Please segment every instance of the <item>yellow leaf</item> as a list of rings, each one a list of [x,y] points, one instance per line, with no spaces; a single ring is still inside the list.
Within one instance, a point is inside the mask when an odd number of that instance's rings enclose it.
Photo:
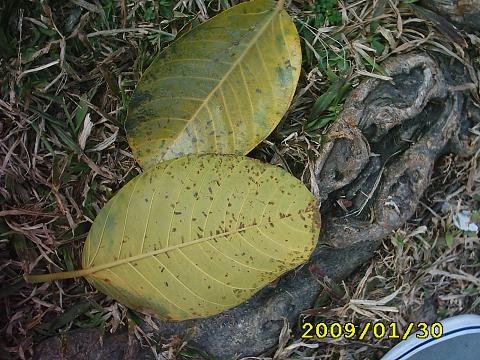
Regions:
[[[301,67],[301,51],[298,35],[294,24],[281,6],[270,0],[257,0],[232,7],[184,35],[163,51],[142,76],[130,103],[127,121],[125,125],[130,146],[137,161],[145,169],[165,160],[192,153],[216,153],[245,155],[269,135],[277,125],[287,110],[294,94]]]
[[[320,221],[315,199],[301,182],[280,168],[241,156],[217,155],[191,155],[160,163],[138,176],[122,188],[105,206],[94,221],[85,244],[82,257],[82,270],[44,275],[25,275],[26,281],[46,281],[64,278],[83,276],[98,289],[131,308],[166,319],[182,320],[213,315],[243,302],[264,286],[285,272],[296,267],[306,261],[315,247],[319,235]]]

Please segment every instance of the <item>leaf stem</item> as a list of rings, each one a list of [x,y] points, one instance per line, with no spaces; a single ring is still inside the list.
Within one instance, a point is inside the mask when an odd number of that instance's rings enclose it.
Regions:
[[[37,283],[41,282],[52,281],[77,277],[81,277],[90,273],[91,273],[91,269],[82,269],[80,270],[71,271],[63,272],[53,273],[37,275],[24,274],[24,278],[26,282],[33,283]]]
[[[280,10],[282,10],[284,7],[285,0],[279,0],[277,4],[277,8]]]

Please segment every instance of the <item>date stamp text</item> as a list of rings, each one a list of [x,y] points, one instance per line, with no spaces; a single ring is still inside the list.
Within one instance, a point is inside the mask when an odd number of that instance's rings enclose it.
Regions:
[[[360,325],[356,325],[350,322],[344,324],[337,322],[330,323],[320,322],[316,324],[305,322],[302,326],[302,339],[309,339],[316,338],[321,339],[328,338],[339,339],[337,338],[352,339],[362,341],[372,339],[398,339],[405,340],[410,336],[415,334],[416,338],[421,339],[425,339],[430,336],[435,339],[440,338],[443,334],[443,328],[442,324],[438,322],[430,324],[425,322],[409,323],[406,327],[402,328],[395,322],[387,323],[380,322],[372,323],[365,323]]]

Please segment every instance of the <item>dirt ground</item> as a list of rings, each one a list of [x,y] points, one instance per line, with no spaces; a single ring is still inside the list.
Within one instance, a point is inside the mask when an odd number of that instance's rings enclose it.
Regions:
[[[0,318],[0,359],[30,359],[36,345],[47,337],[81,328],[98,328],[106,335],[125,325],[161,358],[199,359],[211,357],[187,345],[185,339],[171,338],[163,344],[154,344],[136,327],[137,315],[97,291],[82,279],[32,285],[24,282],[22,276],[33,269],[72,270],[80,267],[82,246],[93,220],[106,201],[123,185],[140,172],[127,143],[124,128],[127,106],[138,79],[156,55],[178,35],[240,1],[230,0],[160,0],[50,1],[8,1],[0,3]],[[460,221],[466,217],[480,225],[480,165],[478,152],[472,157],[445,155],[437,163],[431,184],[412,218],[383,241],[374,258],[344,282],[322,281],[323,289],[312,309],[301,316],[312,322],[397,322],[403,329],[412,321],[433,322],[455,314],[480,313],[480,241],[477,232],[466,230]],[[418,49],[442,53],[480,69],[480,33],[453,30],[410,4],[416,1],[382,0],[337,1],[287,0],[286,8],[296,24],[301,40],[303,60],[299,86],[289,111],[273,134],[253,151],[250,156],[281,166],[301,178],[316,155],[329,128],[341,110],[346,95],[364,79],[385,77],[382,62],[394,56]],[[370,339],[366,341],[327,338],[301,339],[302,331],[296,324],[287,324],[276,348],[264,355],[268,358],[339,359],[379,359],[398,339]],[[472,99],[479,101],[478,72],[471,85]],[[479,126],[471,130],[480,136]]]

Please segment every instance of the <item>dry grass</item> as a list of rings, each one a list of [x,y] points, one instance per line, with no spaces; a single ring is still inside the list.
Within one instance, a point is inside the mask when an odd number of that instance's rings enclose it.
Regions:
[[[95,1],[74,0],[67,2],[53,0],[48,2],[7,2],[0,5],[0,114],[0,219],[1,317],[0,358],[31,358],[33,346],[46,336],[81,327],[101,327],[108,333],[127,321],[127,310],[101,294],[80,279],[31,286],[23,282],[22,274],[37,267],[56,271],[78,267],[82,245],[92,220],[112,194],[140,171],[130,153],[123,128],[128,100],[137,81],[156,53],[169,44],[177,33],[201,22],[237,1],[222,0],[142,1]],[[461,208],[478,209],[479,162],[477,156],[472,159],[443,158],[437,169],[437,176],[413,219],[384,242],[375,259],[344,284],[326,284],[326,296],[321,296],[314,311],[326,320],[363,322],[380,319],[398,321],[403,324],[425,313],[434,319],[461,312],[478,312],[479,237],[456,231],[452,224],[452,215]],[[294,18],[301,37],[304,59],[301,82],[289,114],[272,136],[251,154],[267,162],[281,164],[300,177],[307,171],[309,161],[315,156],[330,122],[334,120],[349,89],[366,76],[386,78],[380,63],[386,58],[418,48],[427,48],[449,54],[469,64],[479,60],[470,56],[459,38],[436,28],[416,16],[408,5],[397,0],[360,1],[341,1],[328,11],[314,7],[314,0],[287,1],[289,12]],[[327,343],[303,345],[286,331],[277,350],[277,356],[328,358],[372,358],[392,344],[388,341],[376,342],[331,341]],[[187,348],[177,349],[176,354],[186,357],[196,356]],[[469,44],[480,41],[473,33],[464,37]],[[393,294],[387,303],[379,301]]]

